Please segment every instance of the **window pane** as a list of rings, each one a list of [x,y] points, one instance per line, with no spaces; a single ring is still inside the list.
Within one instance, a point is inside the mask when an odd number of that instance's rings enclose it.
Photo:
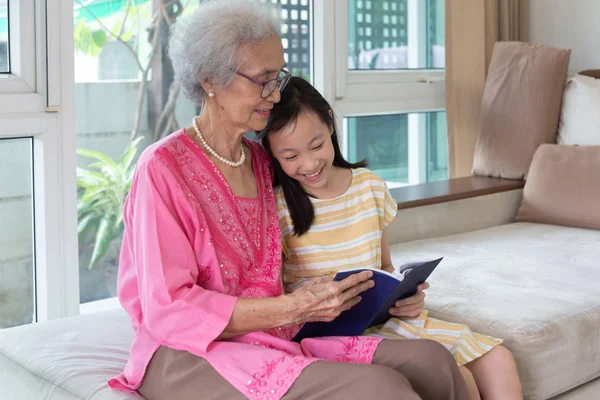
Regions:
[[[349,17],[348,68],[352,70],[410,69],[445,68],[444,19],[444,0],[349,0]]]
[[[283,21],[281,34],[285,52],[285,58],[288,65],[288,70],[293,74],[304,78],[310,81],[311,59],[310,39],[311,25],[311,14],[310,9],[313,2],[301,1],[274,0],[270,3],[278,4],[281,9],[281,14]]]
[[[8,12],[8,0],[0,0],[0,73],[6,73],[10,72],[9,55],[9,35]]]
[[[74,0],[75,73],[76,121],[78,156],[78,182],[80,239],[79,243],[80,301],[83,303],[115,296],[120,243],[122,236],[122,224],[111,230],[99,230],[100,224],[107,225],[120,215],[128,182],[113,181],[109,178],[99,181],[93,179],[92,174],[102,168],[102,161],[80,154],[84,149],[97,151],[113,159],[119,168],[124,168],[119,161],[133,137],[144,137],[136,144],[138,156],[145,147],[182,127],[188,126],[199,109],[172,86],[173,72],[166,54],[166,39],[162,36],[156,41],[158,54],[148,65],[152,49],[151,36],[147,35],[153,19],[153,0],[138,0],[126,9],[127,1],[90,0],[85,2]],[[311,17],[310,9],[313,2],[301,1],[267,0],[271,3],[278,4],[286,17],[282,27],[282,41],[289,70],[295,74],[310,79],[311,55],[310,45]],[[170,12],[188,15],[198,6],[198,1],[185,1],[171,6]],[[96,194],[104,189],[119,194],[110,198]],[[121,40],[115,40],[114,35],[120,35]]]
[[[445,112],[418,113],[346,118],[347,130],[347,154],[349,161],[355,162],[366,158],[369,164],[369,168],[385,180],[390,188],[439,180],[448,179],[448,167],[447,162],[448,156]]]
[[[3,167],[0,171],[0,225],[0,289],[0,329],[29,323],[34,320],[34,274],[33,243],[32,162],[32,138],[21,138],[17,139],[0,139],[0,157]]]
[[[427,167],[426,171],[427,175],[427,182],[445,180],[449,178],[448,169],[448,152],[447,135],[446,112],[432,112],[426,113],[427,117],[426,136],[427,144]]]

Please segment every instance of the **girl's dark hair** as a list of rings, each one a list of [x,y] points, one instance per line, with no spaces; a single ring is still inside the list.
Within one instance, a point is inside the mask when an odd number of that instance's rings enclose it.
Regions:
[[[282,130],[295,123],[299,115],[304,111],[314,113],[324,124],[333,129],[331,137],[334,150],[333,166],[351,169],[368,165],[365,160],[353,164],[343,158],[337,138],[337,130],[332,110],[329,104],[319,92],[307,81],[299,77],[292,77],[282,92],[280,102],[276,103],[271,111],[267,125],[263,131],[258,134],[266,151],[271,158],[275,173],[275,185],[281,184],[294,227],[294,233],[300,236],[308,231],[314,220],[314,208],[308,195],[297,180],[290,177],[284,172],[279,162],[273,155],[268,138],[269,134]]]

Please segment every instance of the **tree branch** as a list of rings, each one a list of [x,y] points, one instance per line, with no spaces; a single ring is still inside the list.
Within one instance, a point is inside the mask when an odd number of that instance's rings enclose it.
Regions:
[[[180,0],[172,0],[167,3],[160,3],[160,8],[163,18],[169,27],[171,27],[174,22],[166,9],[172,7],[173,5],[177,5],[177,9],[178,9],[177,13],[173,14],[174,19],[177,19],[182,12],[182,6]]]
[[[124,28],[128,18],[129,14],[129,9],[132,0],[127,0],[127,2],[125,6],[126,10],[125,15],[120,28],[119,32],[118,37],[121,37],[124,31]]]
[[[160,33],[161,18],[158,18],[154,27],[154,34],[152,38],[151,47],[152,49],[147,66],[143,69],[142,80],[138,92],[137,107],[134,122],[134,126],[130,135],[130,143],[138,136],[141,119],[143,104],[146,96],[148,81],[148,76],[151,64],[157,52],[158,40]]]
[[[168,99],[163,109],[156,125],[155,131],[153,137],[153,141],[156,141],[163,137],[167,134],[174,131],[169,129],[171,129],[172,121],[171,119],[176,105],[176,101],[180,90],[180,85],[175,81],[170,83]],[[166,119],[167,121],[164,128],[165,129],[161,129],[163,124]]]
[[[130,52],[131,52],[134,59],[140,71],[144,70],[143,68],[137,54],[133,48],[126,42],[121,39],[120,36],[115,35],[91,10],[79,0],[75,1],[87,12],[92,16],[101,27],[118,41],[125,45]]]

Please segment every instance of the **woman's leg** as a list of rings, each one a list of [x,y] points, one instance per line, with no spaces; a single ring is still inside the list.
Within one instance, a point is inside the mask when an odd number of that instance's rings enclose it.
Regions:
[[[340,400],[377,397],[378,400],[390,400],[394,399],[417,400],[421,399],[413,390],[409,382],[402,374],[391,368],[375,365],[336,363],[320,361],[307,366],[283,398],[285,400],[319,400],[323,399]],[[138,391],[147,400],[241,400],[247,398],[216,372],[208,362],[187,352],[174,350],[167,347],[161,347],[154,355],[148,366],[141,385]]]
[[[425,400],[469,400],[467,387],[455,361],[450,352],[437,342],[424,339],[420,340],[383,340],[379,346],[373,358],[373,364],[384,365],[395,369],[404,375],[418,394]]]
[[[306,367],[292,386],[282,400],[320,400],[324,399],[332,400],[367,399],[374,398],[381,400],[420,400],[421,398],[412,388],[408,380],[400,373],[394,369],[378,365],[372,365],[328,362],[324,361],[318,361]]]
[[[482,400],[476,383],[472,374],[469,369],[464,366],[460,366],[459,369],[465,381],[471,400]]]
[[[138,391],[146,400],[193,400],[197,399],[210,400],[242,400],[246,397],[216,372],[206,360],[184,351],[178,351],[163,346],[157,350],[147,368],[141,385]]]
[[[482,400],[523,400],[522,389],[515,361],[510,351],[506,348],[502,346],[497,346],[487,353],[473,361],[465,365],[469,369],[473,376],[481,394]]]

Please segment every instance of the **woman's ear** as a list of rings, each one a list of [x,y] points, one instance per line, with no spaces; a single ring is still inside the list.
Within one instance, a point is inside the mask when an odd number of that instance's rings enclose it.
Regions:
[[[207,93],[209,97],[213,97],[214,95],[214,86],[207,81],[205,80],[201,82],[201,85],[205,93]]]

